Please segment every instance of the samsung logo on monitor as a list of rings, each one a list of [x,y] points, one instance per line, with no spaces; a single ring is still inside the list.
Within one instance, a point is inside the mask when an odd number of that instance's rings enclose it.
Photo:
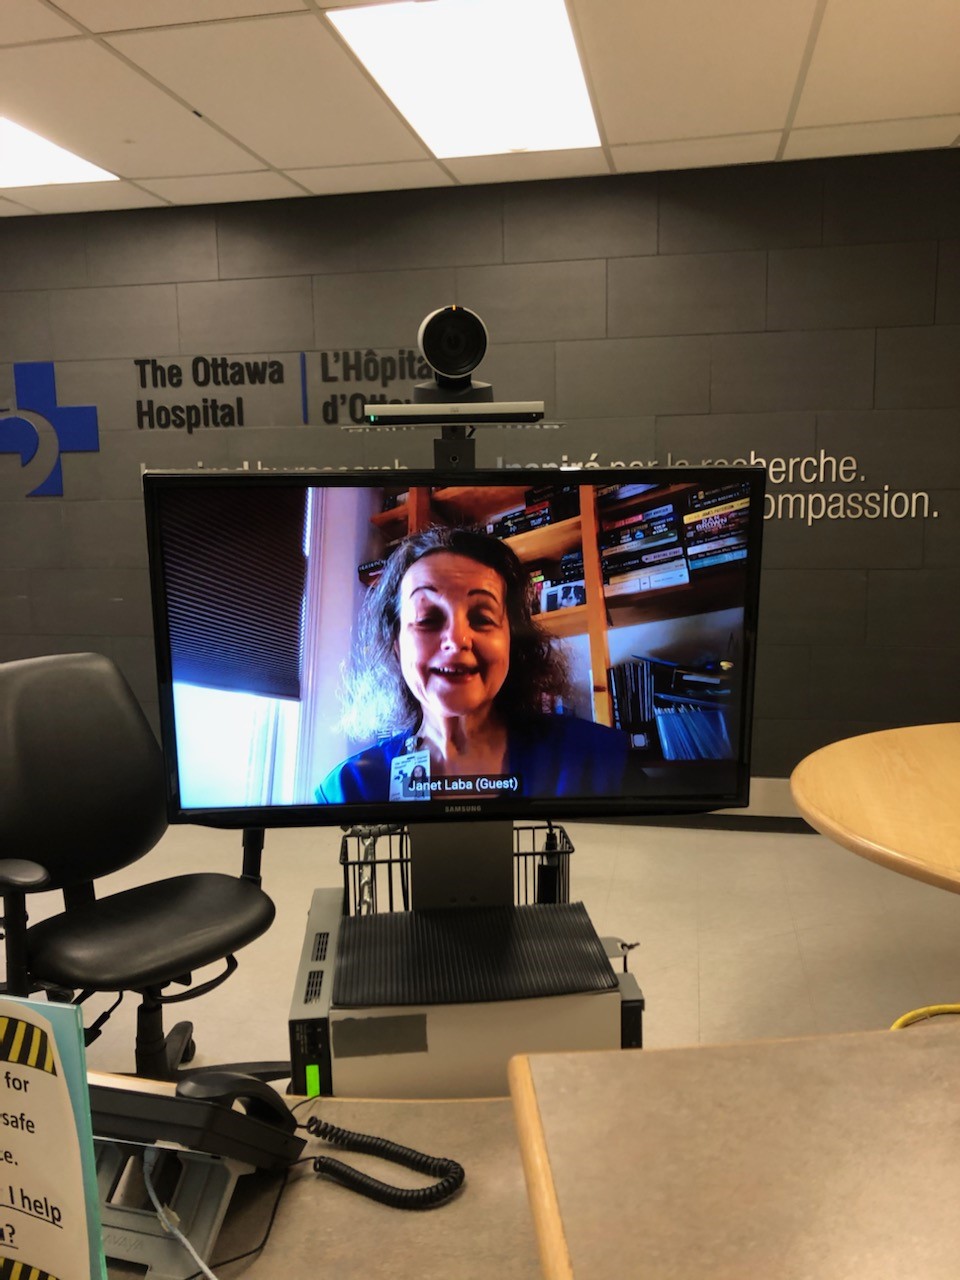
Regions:
[[[444,805],[444,813],[457,814],[481,812],[483,810],[483,806],[479,804],[473,805]]]

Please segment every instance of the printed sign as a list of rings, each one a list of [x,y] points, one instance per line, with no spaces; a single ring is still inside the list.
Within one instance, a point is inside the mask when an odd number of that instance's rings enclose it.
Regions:
[[[76,1007],[4,997],[0,1001],[0,1277],[47,1280],[107,1280],[102,1242],[80,1011]]]

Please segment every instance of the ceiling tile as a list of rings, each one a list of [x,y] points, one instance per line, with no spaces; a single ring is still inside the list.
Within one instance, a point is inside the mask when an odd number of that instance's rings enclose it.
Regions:
[[[492,183],[602,175],[609,174],[611,169],[602,150],[596,148],[445,159],[444,163],[458,181],[471,184]]]
[[[250,173],[144,180],[141,185],[172,203],[179,205],[249,201],[290,197],[305,194],[292,182],[271,170]]]
[[[33,210],[0,197],[0,217],[7,217],[28,215],[34,212]]]
[[[155,0],[57,0],[59,7],[93,31],[99,32],[193,23],[292,11],[302,11],[306,7],[305,0],[200,0],[163,0],[162,5]]]
[[[948,114],[960,111],[960,4],[955,0],[869,0],[829,0],[794,120],[796,126],[848,123]]]
[[[113,46],[271,164],[281,169],[426,158],[428,152],[315,14],[243,22],[205,25],[109,38]]]
[[[262,164],[225,138],[107,51],[89,40],[81,40],[0,50],[0,114],[121,177],[182,175],[262,168]]]
[[[38,213],[59,213],[127,209],[163,205],[163,201],[127,182],[108,183],[62,184],[17,189],[11,194]]]
[[[700,0],[570,0],[580,34],[588,78],[602,121],[602,134],[609,145],[768,131],[784,127],[816,6],[816,0],[737,0],[737,4]]]
[[[315,194],[331,194],[438,187],[453,185],[452,180],[435,161],[414,161],[395,164],[340,166],[321,168],[288,170],[289,176],[302,184]]]
[[[0,47],[34,41],[74,36],[78,35],[76,27],[44,6],[39,0],[3,0],[2,24],[0,28]]]
[[[815,128],[791,130],[784,152],[784,159],[803,159],[824,156],[853,155],[950,147],[960,135],[960,114],[950,117],[940,116],[935,118],[826,126]]]
[[[626,146],[614,146],[611,150],[616,170],[621,173],[660,170],[690,169],[726,165],[767,162],[775,159],[781,135],[778,131],[717,138],[700,138]]]
[[[0,113],[131,182],[0,190],[0,216],[163,203],[214,204],[325,194],[498,184],[633,172],[695,170],[776,160],[787,122],[792,126],[782,159],[942,148],[960,142],[960,0],[639,0],[568,0],[605,144],[604,149],[436,160],[372,83],[323,16],[326,12],[374,0],[0,0]],[[794,119],[789,119],[803,71],[803,84]]]

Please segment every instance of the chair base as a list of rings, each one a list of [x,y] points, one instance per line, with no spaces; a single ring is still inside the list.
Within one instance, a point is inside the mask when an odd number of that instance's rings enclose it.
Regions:
[[[180,1065],[189,1063],[195,1055],[196,1047],[193,1038],[193,1024],[187,1021],[178,1023],[164,1036],[162,1024],[162,1006],[146,997],[138,1008],[135,1056],[135,1072],[137,1076],[155,1080],[172,1081],[177,1079]]]
[[[274,1060],[272,1061],[232,1062],[224,1064],[213,1064],[180,1070],[176,1077],[177,1081],[193,1078],[197,1078],[214,1071],[220,1072],[224,1071],[252,1077],[268,1083],[290,1079],[293,1073],[290,1060]],[[286,1092],[290,1092],[289,1087]]]

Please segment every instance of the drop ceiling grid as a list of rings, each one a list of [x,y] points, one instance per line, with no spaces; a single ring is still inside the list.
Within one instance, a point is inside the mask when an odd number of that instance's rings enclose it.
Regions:
[[[165,200],[129,182],[118,182],[74,184],[58,184],[10,189],[1,194],[24,207],[18,211],[46,214],[73,212],[88,212],[164,206]]]
[[[792,130],[788,137],[783,158],[791,160],[831,156],[855,155],[949,147],[954,145],[960,133],[960,114],[953,116],[832,125]]]
[[[256,172],[147,179],[142,180],[139,185],[164,200],[179,205],[249,201],[286,198],[305,194],[303,187],[270,168]]]
[[[3,0],[0,28],[0,45],[13,45],[42,40],[68,37],[77,35],[75,26],[35,0]]]
[[[0,112],[53,142],[122,177],[132,178],[257,169],[263,164],[204,123],[189,110],[95,42],[80,40],[0,49]]]
[[[338,194],[448,186],[453,185],[453,179],[435,160],[422,160],[376,164],[354,164],[347,166],[327,166],[304,169],[294,168],[288,170],[288,175],[314,194]]]
[[[769,162],[775,160],[782,133],[778,130],[713,138],[678,139],[673,141],[613,146],[611,150],[617,173],[649,171]]]
[[[816,0],[743,0],[735,7],[710,0],[687,0],[683,5],[655,0],[612,0],[603,6],[591,0],[573,0],[607,141],[611,146],[782,130],[816,8]]]
[[[838,125],[960,113],[960,4],[955,0],[925,0],[907,5],[900,0],[829,0],[794,122],[796,126]]]
[[[93,31],[100,32],[183,24],[287,12],[304,12],[307,0],[53,0],[60,9]]]
[[[298,195],[517,181],[762,162],[775,159],[784,126],[790,124],[782,159],[946,147],[960,142],[960,0],[665,0],[569,0],[607,149],[456,159],[438,164],[385,100],[320,16],[353,0],[0,0],[0,112],[129,181],[0,191],[1,215],[273,198]],[[806,75],[801,77],[805,44],[812,34],[817,38]],[[799,98],[793,120],[788,107],[794,93]]]
[[[428,152],[377,91],[315,14],[306,14],[160,30],[108,37],[109,44],[275,167],[282,169],[430,158]]]

